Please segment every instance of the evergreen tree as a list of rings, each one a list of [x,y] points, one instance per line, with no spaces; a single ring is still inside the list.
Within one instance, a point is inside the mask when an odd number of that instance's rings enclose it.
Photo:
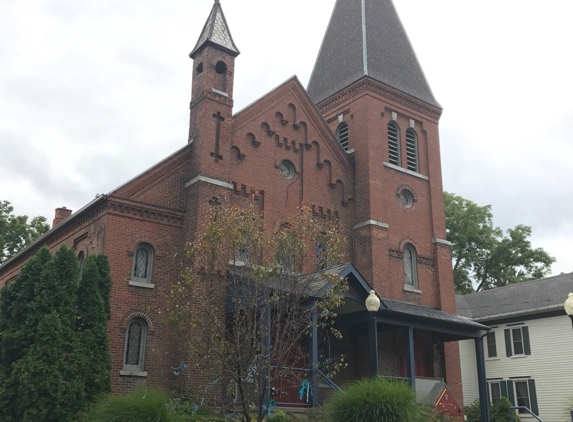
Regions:
[[[77,413],[104,392],[110,391],[110,379],[111,361],[108,344],[107,327],[111,281],[109,274],[109,265],[105,256],[95,256],[87,259],[81,283],[77,259],[71,249],[64,246],[52,257],[47,248],[41,248],[35,256],[29,260],[13,283],[3,289],[0,296],[0,420],[4,422],[53,421],[72,421],[77,419]]]
[[[78,292],[78,314],[77,323],[82,352],[89,363],[84,370],[85,389],[86,399],[90,402],[95,401],[100,394],[111,391],[111,382],[110,378],[111,366],[111,357],[109,351],[107,326],[109,303],[109,295],[111,284],[111,279],[109,275],[109,266],[106,256],[89,256],[85,261]]]

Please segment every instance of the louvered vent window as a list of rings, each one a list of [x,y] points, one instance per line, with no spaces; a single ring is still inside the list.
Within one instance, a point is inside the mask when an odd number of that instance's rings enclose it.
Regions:
[[[388,138],[389,160],[390,163],[399,166],[400,164],[400,151],[399,134],[399,130],[397,124],[392,120],[388,125]]]
[[[419,172],[418,165],[418,158],[417,137],[416,132],[411,128],[406,131],[406,151],[407,165],[407,169],[415,172]]]
[[[348,125],[344,122],[343,122],[339,124],[339,125],[336,132],[336,137],[338,141],[345,151],[349,150],[348,149]]]

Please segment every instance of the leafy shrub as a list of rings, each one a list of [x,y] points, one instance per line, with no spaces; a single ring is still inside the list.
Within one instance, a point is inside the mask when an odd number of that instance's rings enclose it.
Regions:
[[[502,397],[498,402],[490,406],[489,410],[490,416],[490,420],[493,422],[510,422],[511,420],[509,409],[510,409],[511,405],[510,401],[506,397]],[[468,422],[480,422],[480,418],[481,414],[479,400],[475,400],[471,405],[465,406],[464,410]],[[515,410],[513,422],[520,422],[520,418]]]
[[[272,412],[270,416],[266,418],[266,422],[291,422],[292,419],[284,412],[279,410],[279,411]]]
[[[142,422],[171,422],[176,420],[169,409],[170,398],[167,394],[151,388],[133,392],[127,395],[122,396],[116,395],[108,395],[92,408],[86,412],[83,416],[82,422],[131,422],[135,421]]]
[[[458,421],[451,418],[451,417],[442,413],[434,411],[434,409],[427,405],[419,405],[419,413],[418,417],[416,421],[419,422],[456,422]]]
[[[309,422],[326,422],[328,421],[327,416],[327,414],[324,409],[325,408],[319,407],[315,408],[310,408],[305,411],[306,420]]]
[[[403,422],[419,421],[420,409],[415,403],[415,394],[406,382],[374,378],[358,381],[348,386],[345,391],[334,394],[328,403],[327,410],[329,421],[334,422],[378,422],[382,421]]]

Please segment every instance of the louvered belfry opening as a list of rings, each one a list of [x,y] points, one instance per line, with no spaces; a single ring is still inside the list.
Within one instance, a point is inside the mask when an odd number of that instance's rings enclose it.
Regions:
[[[341,122],[338,127],[336,133],[336,137],[338,141],[345,151],[348,151],[348,142],[349,138],[348,133],[348,126],[345,122]]]
[[[400,151],[399,134],[399,130],[397,124],[392,120],[388,125],[388,139],[389,161],[390,163],[399,166],[400,164]]]
[[[406,131],[406,149],[407,169],[418,173],[418,161],[417,140],[417,136],[415,131],[411,128]]]

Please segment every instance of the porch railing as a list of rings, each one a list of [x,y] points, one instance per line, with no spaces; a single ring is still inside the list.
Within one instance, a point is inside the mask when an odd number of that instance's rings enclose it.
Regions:
[[[510,418],[511,422],[514,422],[514,410],[523,410],[527,412],[537,420],[537,421],[542,422],[543,422],[540,418],[531,411],[528,407],[524,406],[511,406],[509,412],[510,410]]]

